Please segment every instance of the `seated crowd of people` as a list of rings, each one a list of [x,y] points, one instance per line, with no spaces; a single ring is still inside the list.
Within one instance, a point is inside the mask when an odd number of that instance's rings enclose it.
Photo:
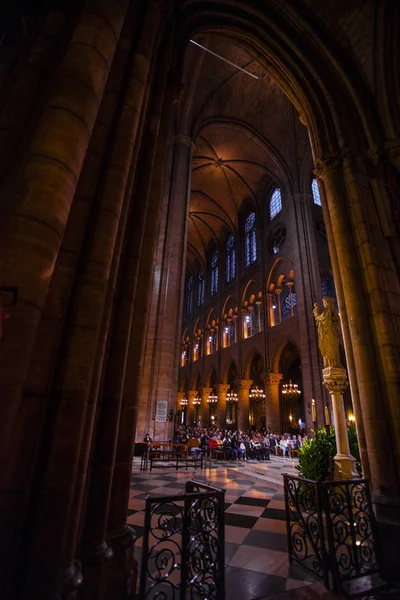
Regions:
[[[302,436],[286,433],[281,435],[271,433],[265,430],[234,431],[230,429],[222,430],[215,427],[206,428],[188,427],[182,425],[176,429],[173,440],[174,443],[186,444],[189,451],[201,454],[216,456],[219,449],[224,458],[234,461],[257,460],[269,460],[271,454],[284,457],[291,457],[291,450],[298,450],[302,444]]]

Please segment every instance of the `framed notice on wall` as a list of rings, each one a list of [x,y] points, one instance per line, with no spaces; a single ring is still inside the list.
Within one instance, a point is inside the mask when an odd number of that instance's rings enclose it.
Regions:
[[[159,423],[165,423],[167,419],[168,404],[168,400],[158,400],[157,403],[156,410],[156,414],[155,421]]]

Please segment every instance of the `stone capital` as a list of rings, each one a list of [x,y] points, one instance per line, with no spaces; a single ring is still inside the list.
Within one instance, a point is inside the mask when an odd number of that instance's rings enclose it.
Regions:
[[[274,385],[278,386],[280,382],[283,378],[283,373],[267,372],[263,375],[263,379],[266,386],[269,385]]]
[[[203,387],[199,390],[203,398],[203,396],[208,396],[213,390],[213,388],[209,387]]]
[[[170,136],[168,140],[168,145],[179,144],[183,145],[187,147],[192,151],[194,150],[194,144],[190,137],[183,134],[177,134]]]
[[[198,393],[197,390],[189,390],[187,393],[188,400],[193,399],[195,398]]]
[[[347,374],[346,369],[342,368],[332,367],[328,367],[322,370],[323,377],[323,381],[324,385],[329,392],[333,394],[342,394],[347,389],[348,385]]]
[[[253,380],[247,379],[241,379],[239,382],[239,389],[245,391],[249,391],[251,386],[253,385]]]
[[[226,394],[229,390],[230,389],[230,385],[228,384],[221,383],[217,385],[217,394],[221,393],[225,393]]]
[[[341,166],[343,161],[347,161],[351,160],[351,153],[348,148],[344,148],[337,154],[324,154],[316,157],[315,162],[315,167],[313,172],[318,180],[323,180],[326,175],[331,171],[336,169]]]

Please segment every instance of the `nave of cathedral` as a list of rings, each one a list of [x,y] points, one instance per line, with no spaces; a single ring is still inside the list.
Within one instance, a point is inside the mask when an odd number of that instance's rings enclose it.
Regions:
[[[398,577],[400,517],[400,132],[399,43],[400,5],[392,0],[330,0],[217,1],[197,0],[19,0],[2,13],[0,39],[0,465],[0,584],[4,600],[118,600],[133,597],[137,579],[135,541],[141,537],[129,512],[136,484],[143,493],[147,484],[138,480],[135,447],[148,433],[153,440],[171,440],[177,426],[283,433],[311,432],[315,423],[334,421],[332,395],[326,387],[315,316],[328,298],[340,316],[339,364],[347,370],[343,387],[345,420],[356,425],[363,477],[369,478],[387,578]]]

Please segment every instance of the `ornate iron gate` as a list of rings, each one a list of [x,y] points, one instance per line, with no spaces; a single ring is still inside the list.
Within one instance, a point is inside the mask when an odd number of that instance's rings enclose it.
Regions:
[[[186,483],[185,493],[181,495],[154,498],[146,497],[145,526],[141,564],[140,591],[140,600],[151,600],[157,597],[172,600],[195,600],[199,599],[224,600],[225,596],[224,513],[224,503],[225,491],[196,481],[191,480]]]
[[[310,480],[284,475],[284,484],[287,525],[288,551],[290,561],[295,560],[323,579],[326,586],[338,592],[346,581],[378,572],[376,528],[368,481],[364,479],[318,483]]]

